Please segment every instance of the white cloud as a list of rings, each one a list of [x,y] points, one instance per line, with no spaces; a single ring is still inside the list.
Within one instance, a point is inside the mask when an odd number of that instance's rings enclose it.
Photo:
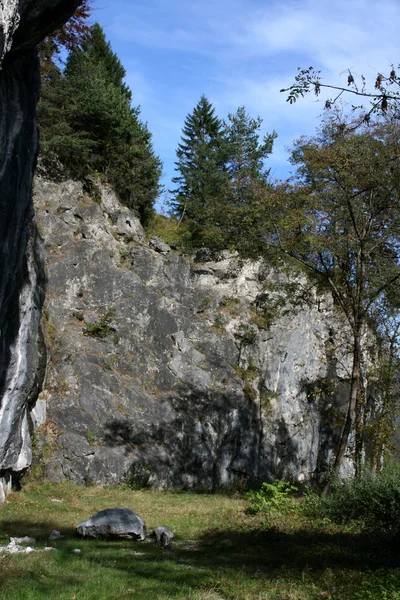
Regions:
[[[346,84],[346,68],[352,68],[357,76],[365,73],[372,87],[377,70],[389,70],[391,63],[400,62],[400,49],[398,30],[400,19],[400,0],[263,0],[138,0],[133,4],[128,0],[116,0],[111,7],[112,21],[106,30],[108,35],[129,48],[130,56],[140,54],[140,60],[121,59],[128,72],[127,80],[134,94],[134,102],[142,104],[142,112],[154,134],[156,149],[168,165],[172,163],[179,132],[185,118],[204,91],[215,105],[220,116],[224,116],[243,104],[252,115],[258,114],[263,118],[266,131],[277,130],[278,136],[273,159],[279,171],[287,158],[283,147],[303,133],[312,134],[318,122],[316,118],[322,111],[323,102],[318,103],[311,96],[300,101],[294,106],[288,106],[279,90],[292,84],[298,66],[305,67],[312,65],[321,70],[325,83]]]

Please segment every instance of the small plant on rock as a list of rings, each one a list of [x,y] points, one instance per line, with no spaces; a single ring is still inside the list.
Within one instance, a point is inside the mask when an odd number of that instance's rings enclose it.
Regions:
[[[95,323],[91,323],[85,322],[85,327],[83,331],[84,335],[87,335],[98,338],[103,339],[116,330],[111,326],[112,319],[115,313],[115,308],[109,308]]]

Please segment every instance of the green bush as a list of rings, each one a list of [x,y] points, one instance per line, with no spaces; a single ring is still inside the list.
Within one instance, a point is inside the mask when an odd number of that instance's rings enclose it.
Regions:
[[[116,310],[112,307],[107,309],[105,313],[99,318],[97,322],[93,323],[85,322],[85,326],[83,330],[83,334],[89,336],[98,338],[103,339],[116,330],[111,326],[112,320]]]
[[[392,464],[385,465],[381,473],[375,473],[365,470],[360,479],[347,479],[340,481],[334,481],[328,495],[319,497],[314,494],[308,495],[303,505],[305,515],[327,519],[339,524],[357,524],[364,530],[384,532],[393,535],[400,535],[400,464]]]
[[[297,488],[288,482],[280,480],[275,480],[271,484],[264,482],[259,491],[250,491],[246,494],[245,498],[248,504],[246,513],[250,514],[265,513],[269,514],[273,512],[280,514],[287,514],[290,510],[294,508],[294,503],[291,496],[297,491]]]

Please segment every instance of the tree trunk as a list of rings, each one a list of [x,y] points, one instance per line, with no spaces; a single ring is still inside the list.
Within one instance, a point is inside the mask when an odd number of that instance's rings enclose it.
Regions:
[[[349,437],[354,423],[356,424],[356,446],[355,463],[356,475],[359,475],[360,464],[361,460],[360,435],[360,411],[359,396],[361,368],[361,335],[359,330],[354,333],[353,352],[353,360],[349,403],[345,421],[337,451],[333,467],[334,474],[337,475],[339,472],[347,446]]]

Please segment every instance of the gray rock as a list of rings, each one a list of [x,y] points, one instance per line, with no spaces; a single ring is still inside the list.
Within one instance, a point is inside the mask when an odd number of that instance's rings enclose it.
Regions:
[[[69,479],[78,484],[128,484],[134,487],[177,488],[240,486],[245,479],[264,480],[287,478],[305,482],[320,476],[327,468],[334,452],[341,413],[345,410],[348,378],[347,331],[328,294],[318,295],[306,279],[286,275],[262,261],[244,260],[229,252],[203,253],[201,264],[177,253],[160,254],[127,232],[137,228],[134,214],[120,206],[110,188],[101,189],[101,205],[83,194],[80,182],[65,181],[58,185],[37,177],[34,194],[38,220],[47,250],[47,282],[46,311],[50,325],[48,339],[49,358],[45,389],[37,401],[47,405],[47,415],[56,432],[53,454],[45,457],[45,470],[53,482]],[[86,323],[104,323],[101,337],[85,334]],[[351,469],[351,462],[346,459],[344,468]],[[288,299],[287,283],[293,291]]]
[[[31,537],[25,536],[23,537],[12,537],[10,538],[10,542],[12,542],[15,544],[34,544],[36,543],[36,539]]]
[[[162,253],[167,253],[171,251],[171,247],[161,238],[157,236],[152,236],[149,241],[149,244],[150,248],[151,248],[157,252]]]
[[[84,537],[103,538],[115,537],[129,539],[135,539],[144,540],[146,537],[146,528],[145,523],[142,518],[137,515],[134,511],[124,508],[114,508],[100,511],[91,517],[86,521],[80,523],[76,528],[77,532]]]
[[[170,530],[164,525],[156,527],[153,531],[151,535],[154,540],[156,545],[163,548],[167,548],[171,546],[172,539],[174,538],[174,533]]]
[[[40,86],[39,64],[36,47],[39,41],[68,19],[79,4],[79,0],[5,0],[0,3],[0,253],[0,329],[1,333],[0,354],[0,501],[3,501],[10,488],[11,477],[23,471],[30,465],[32,454],[29,427],[29,410],[35,403],[43,378],[44,371],[41,367],[41,351],[40,320],[44,286],[43,259],[35,225],[31,191],[38,146],[35,115]]]
[[[52,530],[52,531],[49,535],[48,540],[53,541],[55,541],[63,537],[60,532],[56,530]]]

